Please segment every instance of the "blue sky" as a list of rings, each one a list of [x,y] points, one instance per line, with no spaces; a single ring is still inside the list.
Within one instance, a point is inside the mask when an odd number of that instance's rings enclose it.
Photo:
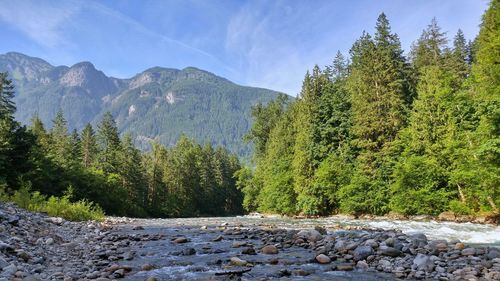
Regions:
[[[211,0],[137,0],[133,1],[117,0],[94,1],[90,0],[0,0],[0,53],[15,51],[42,58],[55,65],[71,65],[80,61],[91,61],[99,69],[112,76],[126,79],[152,66],[180,68],[193,66],[210,71],[240,84],[275,89],[295,96],[299,91],[305,72],[315,64],[322,66],[328,64],[338,50],[346,53],[364,29],[372,34],[377,16],[382,12],[386,13],[393,29],[400,37],[406,52],[434,16],[451,39],[460,27],[468,39],[473,39],[478,32],[482,14],[488,5],[488,0],[344,0],[269,0],[265,1]]]

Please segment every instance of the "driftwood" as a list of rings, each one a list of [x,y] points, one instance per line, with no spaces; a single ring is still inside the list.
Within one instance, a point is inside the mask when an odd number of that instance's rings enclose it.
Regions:
[[[247,269],[237,270],[231,271],[217,272],[214,274],[218,276],[223,275],[237,275],[239,276],[247,272],[251,271],[251,268],[249,268]]]

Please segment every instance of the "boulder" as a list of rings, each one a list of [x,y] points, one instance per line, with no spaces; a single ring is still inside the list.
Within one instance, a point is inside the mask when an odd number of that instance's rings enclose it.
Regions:
[[[331,259],[327,256],[323,254],[319,254],[321,255],[316,256],[316,258],[315,258],[318,263],[323,264],[329,264],[331,261]]]
[[[430,258],[429,256],[422,254],[417,254],[413,261],[413,265],[415,268],[416,269],[420,271],[431,272],[434,268],[434,263]]]
[[[381,254],[386,256],[397,257],[401,255],[402,253],[401,251],[395,248],[386,246],[380,246],[379,249]]]
[[[248,262],[237,257],[233,257],[230,259],[230,263],[233,265],[238,266],[245,266],[247,263]]]
[[[373,249],[369,246],[358,246],[353,252],[353,259],[356,261],[365,260],[366,258],[374,253]]]
[[[180,237],[175,239],[172,241],[175,243],[181,244],[179,243],[187,243],[189,240],[185,237]]]
[[[474,248],[466,248],[461,251],[462,256],[472,256],[476,254],[476,249]]]
[[[264,246],[261,250],[262,253],[265,254],[278,254],[278,249],[273,245],[266,245],[268,246]]]
[[[323,236],[319,231],[315,230],[301,230],[295,235],[299,238],[305,239],[306,240],[310,242],[316,242],[323,239]]]
[[[442,213],[438,215],[438,220],[443,221],[455,221],[456,217],[454,213],[452,212],[442,212]]]

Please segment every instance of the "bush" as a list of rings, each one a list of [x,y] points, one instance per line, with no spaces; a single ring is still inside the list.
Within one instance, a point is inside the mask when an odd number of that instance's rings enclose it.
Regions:
[[[469,215],[473,214],[473,211],[463,202],[457,200],[453,200],[449,202],[449,210],[454,213],[460,215]]]
[[[102,209],[98,206],[93,203],[88,201],[84,199],[73,203],[69,201],[70,196],[66,195],[59,198],[52,195],[48,200],[45,206],[45,211],[51,216],[63,217],[68,220],[74,221],[93,220],[102,220],[104,217],[104,213]]]
[[[20,189],[11,196],[9,196],[3,188],[0,193],[0,200],[5,202],[8,201],[16,203],[20,207],[30,211],[41,212],[45,212],[50,216],[62,217],[68,220],[73,221],[96,220],[101,221],[104,217],[104,211],[97,205],[84,199],[76,202],[71,202],[70,199],[72,196],[72,190],[71,186],[63,197],[58,197],[52,196],[48,199],[37,191],[35,192],[31,192],[31,182],[23,182]]]

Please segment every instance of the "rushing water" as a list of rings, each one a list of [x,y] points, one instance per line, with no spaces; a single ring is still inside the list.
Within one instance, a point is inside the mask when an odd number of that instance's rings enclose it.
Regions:
[[[162,219],[138,220],[139,224],[155,226],[208,225],[219,225],[224,223],[235,224],[241,224],[244,226],[267,226],[280,228],[297,229],[313,228],[315,226],[322,226],[326,228],[330,231],[345,227],[377,228],[384,229],[396,229],[408,234],[419,232],[424,233],[430,239],[444,239],[449,241],[458,240],[469,244],[484,245],[500,247],[500,226],[485,224],[465,223],[426,221],[392,220],[384,219],[365,220],[357,219],[341,216],[337,216],[313,219],[296,219],[278,216],[254,216],[202,218]]]
[[[341,216],[312,219],[295,219],[287,217],[253,215],[255,216],[166,219],[125,219],[121,227],[125,233],[136,233],[161,234],[162,238],[157,241],[150,241],[135,249],[137,258],[126,263],[134,262],[139,267],[144,264],[153,264],[155,269],[148,271],[140,271],[125,278],[132,281],[144,280],[152,276],[160,280],[228,280],[223,276],[216,276],[228,270],[238,270],[242,267],[227,266],[231,257],[240,257],[255,266],[242,268],[250,270],[243,275],[241,280],[256,280],[270,276],[274,279],[279,279],[279,272],[286,271],[293,273],[288,280],[312,280],[369,281],[396,280],[392,274],[379,272],[374,269],[346,271],[333,270],[330,264],[323,265],[310,261],[316,254],[313,249],[294,247],[280,250],[278,255],[251,255],[242,253],[242,248],[233,246],[234,241],[249,243],[258,250],[264,245],[260,237],[247,236],[245,232],[237,234],[224,234],[227,225],[229,230],[235,226],[249,229],[260,228],[310,229],[319,226],[325,227],[328,232],[345,231],[342,229],[396,229],[408,234],[423,233],[430,239],[459,240],[469,245],[483,245],[500,247],[500,226],[478,224],[428,221],[403,221],[378,218],[371,220],[362,220]],[[186,243],[173,243],[172,239],[183,236],[190,240]],[[306,271],[308,276],[301,276],[292,272]],[[191,249],[193,253],[183,254],[187,249]],[[224,239],[214,239],[223,233]],[[279,263],[270,263],[275,258]],[[135,229],[134,225],[139,225],[143,227]]]

